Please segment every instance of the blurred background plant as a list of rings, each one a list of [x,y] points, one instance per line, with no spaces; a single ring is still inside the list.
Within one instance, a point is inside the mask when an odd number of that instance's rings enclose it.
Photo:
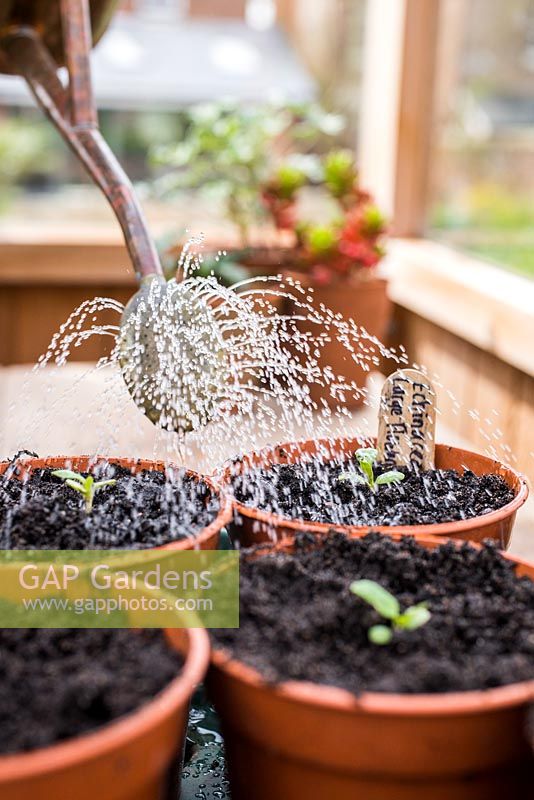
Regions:
[[[152,191],[158,198],[171,198],[187,190],[199,190],[220,203],[226,217],[237,229],[242,247],[249,245],[251,228],[265,222],[269,209],[281,227],[288,227],[284,212],[302,186],[317,179],[320,167],[317,151],[327,140],[340,134],[345,124],[341,115],[330,114],[316,104],[284,105],[277,104],[247,105],[226,101],[219,103],[201,104],[182,114],[183,128],[178,142],[167,146],[157,145],[151,149],[151,163],[164,171],[152,184]]]
[[[196,232],[230,219],[245,243],[252,230],[276,217],[279,230],[291,230],[295,223],[293,196],[304,173],[307,185],[315,182],[313,156],[324,151],[324,144],[312,144],[318,128],[329,143],[357,151],[362,94],[367,10],[374,0],[201,0],[121,0],[119,13],[93,55],[95,85],[103,133],[134,181],[158,187],[146,206],[158,233],[168,224],[189,224]],[[533,192],[534,136],[533,131],[534,3],[530,0],[448,0],[441,4],[441,39],[437,52],[435,128],[429,171],[431,190],[426,209],[427,234],[527,275],[534,275]],[[1,115],[0,212],[24,219],[28,214],[52,220],[52,205],[43,198],[42,189],[53,190],[58,219],[68,211],[74,221],[111,221],[63,142],[47,127],[16,79],[0,76]],[[35,147],[39,136],[42,154],[18,175],[18,163],[26,161],[28,144]],[[298,117],[299,107],[304,109],[302,124],[293,124],[288,141],[283,116]],[[285,148],[295,156],[275,174]],[[319,103],[347,118],[341,131],[338,114],[325,114]],[[214,98],[237,98],[223,110]],[[257,107],[263,99],[274,109],[272,116]],[[267,152],[274,140],[278,146],[273,155]]]
[[[370,270],[377,265],[385,253],[384,238],[386,231],[386,219],[375,204],[371,195],[360,187],[354,156],[350,151],[337,150],[327,153],[322,162],[323,169],[322,184],[339,205],[338,211],[328,223],[315,224],[308,222],[300,222],[297,227],[299,258],[300,266],[309,272],[315,285],[328,285],[337,280],[348,280],[362,270]]]
[[[24,118],[15,116],[1,121],[0,128],[0,207],[7,207],[10,199],[17,193],[29,188],[35,189],[45,187],[53,180],[58,163],[55,157],[54,145],[59,138],[52,127],[43,119],[29,126]]]
[[[327,285],[333,281],[349,279],[357,270],[374,268],[384,254],[383,241],[387,222],[370,195],[361,189],[353,151],[337,148],[319,152],[342,126],[342,121],[314,106],[296,108],[264,106],[244,108],[224,103],[191,109],[182,143],[168,147],[158,147],[153,154],[156,163],[172,168],[154,182],[153,189],[158,195],[172,197],[192,189],[215,193],[224,206],[227,218],[238,229],[240,245],[223,255],[207,253],[198,274],[214,274],[225,286],[242,279],[247,265],[263,274],[286,267],[303,272],[317,285]],[[188,235],[184,232],[166,235],[162,254],[168,273],[174,272]],[[250,246],[250,230],[261,225],[286,233],[283,248],[275,246],[254,248]],[[300,204],[302,189],[311,190],[315,203]]]

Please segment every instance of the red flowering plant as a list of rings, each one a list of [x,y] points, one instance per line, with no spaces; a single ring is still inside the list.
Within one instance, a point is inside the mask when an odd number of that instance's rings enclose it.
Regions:
[[[350,152],[342,150],[329,153],[323,160],[320,179],[317,183],[325,188],[329,195],[335,200],[340,212],[329,223],[319,225],[297,221],[297,192],[307,181],[305,175],[291,168],[281,168],[265,188],[264,200],[271,213],[276,226],[280,229],[293,229],[296,234],[299,267],[307,271],[316,285],[329,285],[337,280],[346,280],[357,272],[374,268],[384,255],[383,240],[387,223],[369,193],[361,190],[353,156]]]

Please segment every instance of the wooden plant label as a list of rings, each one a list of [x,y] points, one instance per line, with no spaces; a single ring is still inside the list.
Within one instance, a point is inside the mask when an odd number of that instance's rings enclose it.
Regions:
[[[414,369],[401,369],[389,376],[383,386],[380,403],[378,441],[378,460],[391,468],[402,466],[425,470],[434,468],[436,399],[436,395],[433,385],[423,373]]]

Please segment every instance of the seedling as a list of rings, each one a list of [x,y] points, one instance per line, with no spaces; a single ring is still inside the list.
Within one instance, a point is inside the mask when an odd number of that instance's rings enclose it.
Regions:
[[[374,466],[377,460],[378,452],[375,448],[361,448],[356,451],[355,455],[361,474],[344,472],[339,475],[338,479],[342,481],[347,480],[353,483],[367,485],[374,493],[382,485],[398,483],[404,480],[405,476],[403,473],[397,470],[392,470],[381,474],[375,477],[374,472]]]
[[[106,486],[116,485],[116,480],[112,479],[95,482],[94,478],[91,474],[85,477],[83,475],[67,469],[54,470],[51,474],[65,481],[65,484],[81,494],[85,501],[85,509],[88,514],[92,511],[94,497],[97,491]]]
[[[389,621],[390,625],[378,624],[371,627],[368,631],[368,637],[371,642],[378,645],[385,645],[391,641],[394,629],[414,630],[426,624],[432,616],[424,602],[408,608],[401,613],[400,605],[397,599],[379,584],[371,580],[362,579],[354,582],[350,586],[350,591],[372,606],[383,619]]]

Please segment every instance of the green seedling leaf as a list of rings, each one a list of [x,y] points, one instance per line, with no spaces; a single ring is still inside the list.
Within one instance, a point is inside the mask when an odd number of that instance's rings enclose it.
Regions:
[[[431,614],[424,602],[408,608],[401,614],[399,601],[385,589],[374,581],[363,579],[354,582],[349,586],[351,591],[370,605],[385,619],[391,621],[391,626],[379,624],[371,627],[368,631],[368,638],[373,644],[384,645],[391,641],[394,629],[414,630],[426,624],[431,619]]]
[[[116,484],[116,480],[112,479],[101,481],[95,483],[93,475],[84,476],[69,470],[58,470],[53,472],[54,475],[64,480],[65,484],[82,495],[85,501],[85,510],[89,514],[92,510],[95,493],[104,486],[108,486]]]
[[[94,489],[97,490],[103,487],[108,486],[115,485],[117,481],[115,480],[117,479],[110,479],[108,480],[100,481],[94,484]]]
[[[364,474],[366,482],[370,488],[374,491],[375,485],[374,473],[372,464],[367,461],[362,461],[360,464],[360,468]]]
[[[391,640],[393,635],[391,628],[385,625],[375,625],[370,628],[368,632],[368,638],[373,644],[382,645],[388,644]]]
[[[361,448],[356,451],[355,456],[360,465],[363,463],[367,463],[371,466],[373,466],[378,456],[378,451],[374,448]]]
[[[65,469],[58,470],[52,471],[52,475],[64,480],[69,479],[78,481],[82,482],[86,479],[81,475],[71,470]]]
[[[401,472],[396,470],[391,470],[376,477],[375,481],[376,485],[380,485],[393,484],[401,482],[405,479],[405,475]]]
[[[400,607],[396,598],[390,593],[376,582],[369,580],[363,579],[351,583],[350,587],[350,591],[362,599],[370,605],[385,619],[393,620],[400,615]]]
[[[343,472],[338,477],[338,481],[349,481],[356,484],[367,484],[367,480],[363,475],[359,475],[355,473]]]
[[[426,624],[430,620],[431,615],[425,604],[423,603],[410,607],[394,621],[395,626],[401,628],[408,630],[414,630]]]
[[[373,466],[377,457],[377,450],[374,448],[360,448],[355,452],[355,457],[358,462],[359,467],[364,477],[367,484],[372,491],[375,491],[376,485],[375,483]]]
[[[92,476],[89,476],[85,479],[83,495],[85,500],[85,509],[87,513],[90,513],[92,510],[95,491],[94,484],[94,479]]]
[[[66,485],[75,490],[83,494],[85,493],[85,482],[80,482],[73,479],[67,479],[65,482]]]
[[[355,456],[362,474],[364,480],[359,480],[349,473],[342,473],[340,477],[342,480],[349,479],[356,483],[366,483],[373,492],[377,490],[378,486],[383,485],[401,482],[405,478],[404,474],[396,470],[392,470],[382,474],[375,478],[374,473],[374,466],[379,452],[374,448],[360,448],[355,452]]]

